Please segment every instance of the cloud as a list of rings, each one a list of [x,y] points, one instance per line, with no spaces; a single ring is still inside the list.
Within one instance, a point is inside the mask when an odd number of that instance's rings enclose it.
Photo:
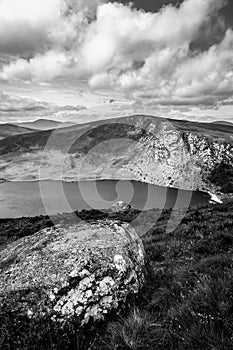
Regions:
[[[156,104],[172,104],[176,105],[187,104],[212,104],[233,94],[231,77],[232,65],[232,31],[228,30],[220,43],[200,52],[195,52],[190,49],[191,44],[200,33],[200,28],[210,20],[219,7],[221,2],[201,0],[192,1],[187,0],[178,8],[170,6],[166,7],[158,13],[153,14],[135,10],[121,5],[109,4],[104,5],[97,11],[97,20],[89,26],[85,44],[83,48],[84,54],[83,60],[92,74],[89,83],[92,88],[108,86],[133,94],[136,100],[141,99]],[[100,56],[98,50],[103,50]],[[96,63],[96,57],[101,58]],[[100,44],[95,46],[95,42]]]
[[[8,95],[0,92],[0,123],[18,123],[28,121],[32,121],[40,118],[74,122],[79,123],[86,123],[94,121],[115,118],[137,114],[151,115],[173,119],[187,119],[195,121],[217,121],[219,120],[232,121],[232,110],[231,101],[229,100],[229,105],[221,104],[215,108],[211,107],[209,110],[206,106],[198,107],[192,107],[188,102],[185,106],[183,102],[180,106],[178,102],[173,108],[169,102],[155,106],[149,102],[145,104],[142,100],[135,102],[126,100],[122,101],[115,100],[113,103],[104,103],[90,108],[86,108],[82,106],[72,106],[68,105],[64,106],[57,106],[53,104],[44,102],[27,97],[21,98]]]
[[[178,7],[170,5],[155,13],[146,12],[118,3],[112,3],[102,0],[19,0],[15,7],[15,0],[0,0],[0,52],[5,53],[0,60],[0,79],[4,81],[21,80],[51,81],[64,78],[86,79],[91,89],[110,89],[115,90],[148,105],[182,105],[195,104],[212,105],[233,96],[233,30],[226,30],[221,18],[212,29],[218,11],[223,5],[225,1],[215,0],[186,0]],[[217,28],[221,28],[221,36],[217,35]],[[200,41],[203,45],[196,45]]]
[[[49,27],[51,23],[55,23],[59,20],[60,14],[60,0],[22,0],[18,1],[10,0],[0,0],[0,53],[19,54],[26,56],[31,55],[35,52],[42,51],[48,47],[50,43],[48,35]]]
[[[4,93],[0,92],[0,111],[2,112],[6,112],[27,111],[38,111],[45,110],[48,108],[49,104],[45,102],[38,101],[30,98],[24,97],[26,98],[20,98],[14,97]]]
[[[163,59],[164,66],[171,67],[169,71],[169,77],[163,74],[161,65],[159,72],[156,72],[156,82],[152,83],[150,87],[149,83],[146,91],[136,93],[135,97],[149,99],[152,101],[168,104],[211,104],[228,98],[233,95],[233,58],[232,54],[233,46],[233,31],[228,29],[223,40],[220,44],[212,46],[206,51],[194,56],[190,56],[188,52],[183,52],[180,58],[176,59],[177,52],[167,56],[169,61],[168,65]],[[158,60],[158,56],[153,59],[151,64],[148,64],[147,71],[148,76],[152,76],[155,72]],[[140,78],[145,74],[141,73]]]
[[[62,52],[49,51],[44,54],[36,55],[32,58],[30,60],[26,60],[21,58],[8,64],[3,66],[2,72],[0,74],[0,78],[7,81],[15,78],[24,80],[29,81],[34,79],[37,80],[47,81],[52,79],[60,75],[64,72],[66,68],[69,64],[69,58]]]
[[[71,115],[77,115],[78,113],[86,110],[86,107],[77,105],[75,106],[66,105],[64,106],[59,106],[27,97],[16,97],[0,92],[0,122],[14,122],[29,121],[34,120],[40,118],[55,119],[62,120],[66,120],[70,119]]]
[[[88,28],[82,48],[81,52],[83,55],[83,63],[89,69],[94,72],[99,70],[107,65],[114,66],[119,63],[124,67],[127,63],[131,66],[134,61],[141,61],[147,59],[152,54],[159,50],[163,50],[164,48],[182,46],[186,43],[190,43],[196,35],[199,29],[203,23],[218,5],[219,2],[211,0],[187,0],[178,8],[170,6],[165,7],[158,13],[148,13],[118,4],[114,3],[110,3],[100,6],[97,11],[97,19]]]
[[[36,54],[46,52],[47,50],[59,48],[61,49],[70,48],[74,41],[78,42],[78,37],[89,21],[93,19],[96,12],[97,6],[104,2],[101,0],[18,0],[0,0],[0,52],[5,54],[18,55],[26,59],[30,59]]]

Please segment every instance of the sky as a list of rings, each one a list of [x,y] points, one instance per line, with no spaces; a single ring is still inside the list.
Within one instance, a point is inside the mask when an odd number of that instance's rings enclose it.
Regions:
[[[79,122],[139,113],[152,114],[159,116],[204,121],[224,120],[233,121],[233,0],[136,0],[132,1],[86,0],[0,0],[0,123],[25,121],[43,117],[62,120],[73,120]]]

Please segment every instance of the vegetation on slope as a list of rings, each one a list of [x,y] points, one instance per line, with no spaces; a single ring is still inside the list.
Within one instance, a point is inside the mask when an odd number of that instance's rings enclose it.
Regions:
[[[215,185],[220,187],[220,191],[225,194],[229,193],[233,193],[233,166],[229,164],[224,164],[226,163],[222,162],[216,166],[215,167],[211,173],[208,178],[209,181]]]
[[[0,124],[0,139],[12,136],[17,135],[25,134],[33,132],[30,128],[18,126],[13,124],[8,123],[6,124]]]
[[[229,350],[233,348],[233,201],[219,205],[212,205],[190,209],[179,226],[173,233],[166,233],[166,225],[171,214],[170,210],[164,210],[156,224],[143,238],[148,264],[147,282],[137,299],[128,301],[128,306],[121,315],[104,323],[91,326],[83,332],[78,332],[73,329],[65,329],[61,332],[58,326],[51,322],[45,323],[38,319],[36,324],[32,324],[29,319],[16,320],[3,306],[0,312],[0,348],[5,350],[12,349],[34,349],[105,350],[200,350]],[[10,241],[26,235],[31,234],[43,227],[52,225],[52,221],[47,217],[10,220],[1,220],[0,224],[3,246]],[[96,211],[83,211],[76,214],[84,220],[96,220],[110,215]],[[129,222],[139,214],[136,210],[123,214],[110,214],[121,220]],[[153,222],[153,218],[157,216],[157,210],[149,210],[144,217],[145,222]],[[72,217],[68,215],[59,215],[60,220],[68,224]]]

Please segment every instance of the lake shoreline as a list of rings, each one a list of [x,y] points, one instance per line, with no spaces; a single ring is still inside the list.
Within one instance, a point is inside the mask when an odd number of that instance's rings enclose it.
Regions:
[[[162,188],[178,190],[187,191],[191,191],[197,193],[201,193],[210,195],[210,199],[209,203],[215,204],[216,203],[220,204],[224,202],[225,199],[228,199],[228,196],[218,192],[215,193],[213,192],[201,190],[202,191],[196,190],[189,190],[176,187],[168,186],[164,186],[158,185],[140,180],[136,180],[131,178],[105,178],[83,177],[83,178],[76,180],[69,180],[71,181],[65,180],[56,179],[54,180],[49,178],[40,180],[39,179],[25,180],[12,180],[0,179],[0,185],[6,183],[26,183],[24,182],[32,183],[36,183],[49,181],[67,183],[65,184],[72,183],[94,181],[134,181],[140,183],[144,183],[150,185],[157,186]]]
[[[85,209],[94,209],[98,210],[110,208],[116,202],[121,200],[129,204],[134,208],[140,210],[147,210],[153,208],[166,209],[170,208],[181,209],[210,203],[211,197],[209,193],[198,191],[190,191],[154,185],[135,180],[130,181],[128,180],[103,179],[94,181],[89,179],[88,181],[83,180],[75,182],[68,182],[60,180],[20,181],[11,181],[0,184],[0,215],[2,218],[7,217],[15,217],[45,215],[47,214],[52,215],[59,213]]]
[[[50,178],[46,179],[38,180],[40,179],[30,180],[7,180],[3,179],[2,182],[0,179],[0,185],[6,183],[31,183],[50,182],[48,181],[55,182],[61,182],[65,184],[84,182],[101,181],[127,181],[145,184],[173,190],[182,191],[187,191],[197,193],[201,193],[209,195],[212,200],[214,201],[214,195],[217,199],[217,195],[212,192],[201,190],[197,190],[180,188],[176,187],[168,186],[163,186],[144,181],[135,179],[122,177],[123,178],[98,178],[86,177],[80,179],[67,181],[69,180],[54,179],[50,179]]]

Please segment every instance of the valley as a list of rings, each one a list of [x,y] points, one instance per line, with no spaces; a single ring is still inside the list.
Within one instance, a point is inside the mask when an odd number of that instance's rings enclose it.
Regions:
[[[139,181],[155,185],[193,191],[197,190],[215,193],[221,193],[221,186],[211,180],[211,173],[221,164],[233,167],[233,126],[228,124],[204,123],[199,123],[140,115],[114,119],[70,126],[63,128],[36,131],[21,135],[6,137],[0,141],[0,177],[6,181],[32,181],[53,179],[54,180],[72,181],[106,179],[122,179]],[[228,181],[232,182],[232,176]]]

